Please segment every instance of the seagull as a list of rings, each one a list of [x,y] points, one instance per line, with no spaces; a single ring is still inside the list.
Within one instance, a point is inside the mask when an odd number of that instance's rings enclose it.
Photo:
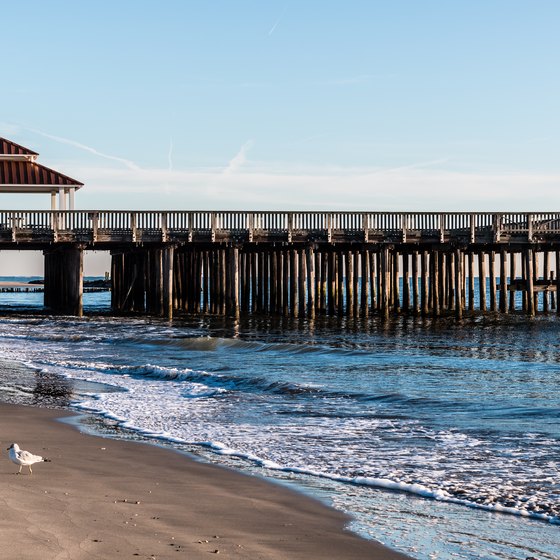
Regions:
[[[20,449],[18,443],[14,443],[7,449],[9,452],[9,457],[12,462],[19,466],[19,470],[17,474],[21,474],[22,466],[28,466],[30,474],[32,474],[31,464],[32,465],[39,462],[50,462],[50,460],[42,457]]]

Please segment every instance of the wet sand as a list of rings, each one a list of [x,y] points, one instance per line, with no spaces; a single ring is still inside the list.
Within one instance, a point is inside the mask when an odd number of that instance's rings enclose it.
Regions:
[[[187,558],[193,560],[213,557],[245,559],[335,559],[339,560],[378,559],[394,560],[408,558],[344,530],[347,517],[321,503],[284,487],[221,467],[201,463],[174,451],[141,443],[114,440],[83,434],[72,426],[54,420],[69,414],[62,411],[0,404],[0,547],[2,558],[19,560],[140,558],[147,559]],[[31,476],[25,466],[21,475],[16,475],[18,467],[10,462],[6,448],[15,441],[21,448],[49,458],[52,462],[35,464]]]

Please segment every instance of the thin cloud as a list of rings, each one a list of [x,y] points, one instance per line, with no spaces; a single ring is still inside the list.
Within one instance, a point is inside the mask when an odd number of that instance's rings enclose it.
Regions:
[[[60,143],[70,145],[103,158],[121,163],[132,170],[138,170],[141,168],[133,162],[126,159],[101,152],[96,149],[73,140],[47,133],[37,129],[27,128],[29,131]]]
[[[276,28],[285,15],[286,11],[287,8],[285,7],[283,11],[276,21],[270,29],[268,33],[268,36],[271,36],[274,32]]]
[[[223,175],[227,175],[235,173],[246,163],[247,159],[247,154],[249,150],[253,145],[253,140],[249,140],[245,142],[238,152],[229,162],[227,166],[223,171]]]
[[[435,166],[447,163],[450,161],[450,158],[441,158],[439,159],[431,160],[409,164],[392,168],[385,169],[380,171],[381,174],[388,173],[394,173],[406,170],[417,169],[428,167]]]
[[[170,142],[168,154],[168,169],[169,171],[173,171],[172,153],[173,149],[173,140],[171,136],[170,138]]]
[[[112,209],[130,209],[131,196],[137,210],[147,209],[266,210],[319,210],[416,211],[498,211],[523,212],[542,211],[539,201],[546,199],[552,206],[560,204],[558,189],[560,174],[539,174],[519,171],[503,172],[465,172],[445,170],[437,167],[436,161],[422,162],[399,168],[327,168],[320,166],[307,167],[261,163],[251,165],[250,169],[241,168],[243,157],[237,157],[230,163],[235,172],[224,174],[223,167],[180,170],[146,169],[134,172],[126,169],[70,167],[69,173],[85,182],[86,187],[80,191],[77,202],[81,208],[105,207],[108,199]],[[526,194],[528,190],[542,193],[542,198],[528,200]]]
[[[2,122],[0,124],[0,130],[2,130],[2,134],[4,134],[7,136],[17,136],[19,135],[21,131],[21,127],[18,125],[10,123]]]
[[[324,133],[319,133],[321,134],[316,134],[309,136],[297,139],[292,142],[295,144],[302,144],[312,142],[312,141],[324,138],[328,136],[328,134]]]

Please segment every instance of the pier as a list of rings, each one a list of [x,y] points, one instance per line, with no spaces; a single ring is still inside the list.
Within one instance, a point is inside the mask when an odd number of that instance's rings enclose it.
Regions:
[[[466,313],[560,313],[556,295],[560,282],[560,213],[315,212],[161,211],[52,210],[48,211],[0,211],[0,250],[42,250],[45,260],[44,305],[56,313],[82,315],[83,275],[83,254],[85,250],[108,251],[111,255],[111,307],[117,313],[144,313],[171,318],[176,313],[212,314],[217,315],[268,314],[295,317],[313,317],[319,314],[367,317],[372,314],[386,318],[398,313],[429,316],[452,315],[460,318]]]

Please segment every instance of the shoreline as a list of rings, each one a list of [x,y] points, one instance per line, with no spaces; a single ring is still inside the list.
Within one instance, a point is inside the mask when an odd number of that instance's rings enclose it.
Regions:
[[[0,455],[0,474],[4,479],[0,498],[3,503],[1,510],[0,545],[6,557],[22,559],[49,559],[66,555],[74,559],[127,557],[144,558],[207,558],[209,554],[223,554],[226,558],[299,559],[310,558],[403,560],[410,557],[358,536],[345,529],[348,517],[323,503],[280,485],[224,467],[196,461],[179,452],[146,443],[113,439],[84,433],[70,423],[56,421],[61,418],[77,416],[69,411],[1,403],[0,439],[3,450],[15,441],[24,449],[50,458],[52,462],[35,465],[33,475],[16,476],[17,466],[10,462],[5,450]]]

